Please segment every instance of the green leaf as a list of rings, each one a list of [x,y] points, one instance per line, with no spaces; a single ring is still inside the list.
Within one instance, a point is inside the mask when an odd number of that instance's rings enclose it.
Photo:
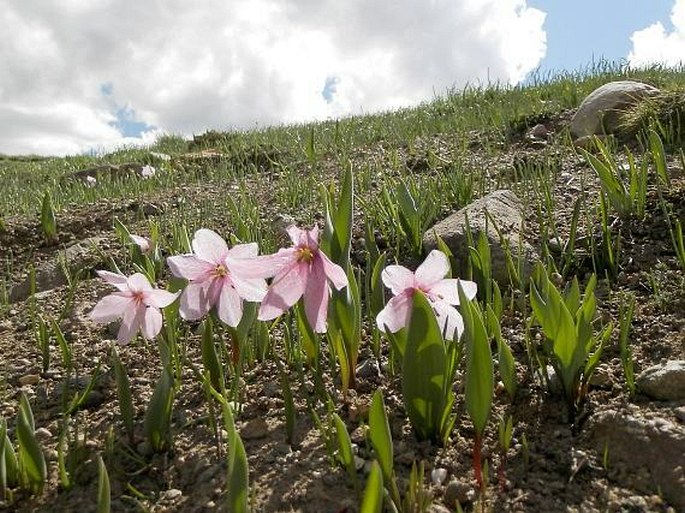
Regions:
[[[358,359],[359,348],[361,341],[361,304],[358,283],[354,272],[350,266],[347,271],[348,286],[339,291],[334,290],[332,294],[329,309],[331,313],[329,317],[330,324],[329,331],[329,338],[333,338],[334,345],[341,368],[343,391],[347,391],[348,387],[352,387],[356,385],[355,371]]]
[[[132,397],[129,379],[125,368],[119,357],[116,347],[112,347],[112,362],[117,388],[117,394],[120,413],[125,430],[130,440],[132,440],[134,435],[134,414]]]
[[[382,272],[385,267],[387,259],[387,254],[383,253],[377,259],[372,272],[371,279],[371,287],[370,310],[371,316],[375,323],[375,318],[385,306],[385,297],[382,279]]]
[[[307,358],[308,364],[314,366],[318,359],[319,351],[319,340],[316,334],[315,334],[306,317],[302,300],[299,300],[295,307],[295,313],[299,336]]]
[[[326,223],[324,229],[322,249],[327,253],[331,260],[346,269],[348,266],[352,235],[352,229],[354,202],[354,188],[352,168],[350,163],[346,168],[337,204],[335,204],[331,193],[325,193],[326,213]]]
[[[360,513],[381,513],[383,504],[383,483],[384,479],[378,462],[374,461],[372,464],[360,510]]]
[[[0,502],[6,499],[8,490],[16,485],[18,481],[18,465],[16,455],[7,434],[7,423],[4,418],[0,418]]]
[[[218,391],[222,391],[225,386],[223,370],[219,357],[217,353],[213,335],[213,324],[211,316],[207,316],[202,324],[201,355],[204,369],[209,372],[210,380],[213,387]]]
[[[372,400],[369,413],[369,430],[370,440],[383,473],[384,480],[391,483],[393,471],[393,444],[390,429],[383,398],[382,392],[379,388],[374,394]]]
[[[35,426],[30,405],[26,396],[22,393],[20,400],[20,406],[17,418],[16,432],[19,448],[19,467],[27,488],[37,493],[41,493],[47,476],[47,467],[42,450],[35,436]]]
[[[471,418],[478,437],[482,437],[490,414],[494,389],[494,379],[493,362],[487,332],[480,309],[476,303],[469,300],[460,284],[459,288],[460,306],[464,320],[465,328],[464,335],[466,351],[466,367],[465,388],[466,410]]]
[[[174,398],[174,382],[172,374],[166,369],[163,368],[147,407],[144,420],[144,431],[146,436],[154,451],[161,452],[167,449],[171,441],[171,435],[170,431],[172,410]]]
[[[354,456],[348,431],[343,421],[336,413],[332,413],[332,417],[336,428],[336,436],[338,444],[338,451],[339,459],[346,469],[350,478],[356,490],[358,486],[356,470]]]
[[[41,229],[46,240],[50,243],[56,241],[57,237],[56,217],[51,196],[49,191],[46,191],[43,198],[41,212]]]
[[[101,457],[98,455],[98,499],[96,513],[109,513],[111,510],[111,496],[109,476],[105,465]]]
[[[222,403],[222,408],[225,428],[229,434],[228,439],[229,448],[228,455],[228,486],[227,501],[228,511],[232,513],[247,513],[248,509],[249,487],[249,470],[247,458],[243,443],[236,429],[231,408],[225,400]]]
[[[649,129],[649,148],[660,182],[668,188],[670,185],[670,181],[663,143],[657,132],[653,129]]]
[[[487,309],[487,316],[489,331],[496,340],[498,349],[498,363],[500,376],[507,392],[512,400],[516,391],[516,372],[515,361],[510,347],[503,339],[500,324],[498,318],[492,307],[488,304]]]
[[[402,387],[404,404],[413,427],[420,439],[432,439],[438,442],[442,440],[442,424],[444,413],[450,402],[444,391],[452,388],[446,387],[447,371],[446,350],[435,315],[427,299],[422,292],[416,291],[413,298],[413,306],[407,334],[407,341],[403,361]]]
[[[54,334],[61,351],[63,364],[67,372],[71,372],[72,366],[72,353],[71,348],[68,342],[67,342],[61,329],[57,322],[54,319],[51,321],[53,334]]]

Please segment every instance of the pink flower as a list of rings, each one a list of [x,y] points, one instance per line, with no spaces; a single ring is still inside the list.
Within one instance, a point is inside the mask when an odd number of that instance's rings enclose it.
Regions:
[[[220,319],[229,326],[234,327],[238,325],[243,315],[243,300],[260,302],[266,293],[266,283],[264,279],[245,278],[238,272],[234,272],[234,264],[244,260],[249,264],[258,255],[258,247],[256,243],[237,245],[230,249],[222,238],[212,230],[200,229],[195,234],[192,242],[193,254],[168,257],[167,261],[172,274],[190,280],[181,297],[180,313],[183,318],[189,320],[197,320],[204,316],[215,306]]]
[[[133,243],[137,245],[142,253],[146,254],[150,251],[152,247],[152,243],[151,239],[133,234],[129,234],[130,238]]]
[[[140,330],[146,339],[152,339],[161,331],[163,319],[160,309],[169,306],[178,297],[178,293],[172,293],[154,288],[143,274],[137,273],[129,277],[106,271],[96,271],[100,277],[119,290],[103,298],[96,304],[90,315],[91,320],[100,323],[107,323],[117,319],[123,317],[117,338],[119,343],[126,344],[132,340]]]
[[[282,314],[303,296],[306,317],[311,327],[319,334],[327,331],[326,321],[329,298],[331,292],[329,281],[338,291],[348,284],[346,273],[340,266],[332,262],[318,247],[319,229],[315,226],[311,231],[303,230],[292,224],[286,230],[293,243],[293,247],[280,249],[276,254],[258,257],[245,272],[263,278],[274,277],[270,287],[262,302],[258,316],[258,320],[271,320]]]
[[[452,340],[456,330],[456,337],[459,338],[464,329],[463,319],[455,307],[459,304],[458,283],[460,283],[467,297],[471,299],[476,296],[477,286],[476,282],[454,279],[443,279],[449,270],[449,262],[445,254],[437,250],[433,250],[414,273],[402,266],[396,265],[387,266],[382,273],[382,279],[384,284],[391,289],[393,296],[382,311],[378,315],[376,321],[379,329],[385,333],[386,329],[394,333],[407,326],[411,315],[413,294],[417,290],[422,291],[428,299],[435,313],[441,332],[445,334],[446,339]]]

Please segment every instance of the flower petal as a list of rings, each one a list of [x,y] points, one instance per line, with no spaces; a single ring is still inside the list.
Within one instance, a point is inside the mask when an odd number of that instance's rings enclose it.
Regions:
[[[325,333],[327,330],[327,312],[330,290],[327,280],[322,259],[316,259],[312,264],[306,287],[304,293],[304,298],[305,313],[308,321],[313,330],[318,333]]]
[[[253,258],[257,256],[259,251],[258,244],[253,242],[254,243],[248,243],[235,245],[228,251],[227,256],[234,259],[239,258]]]
[[[387,329],[394,333],[407,326],[411,313],[413,293],[413,289],[409,289],[391,298],[382,311],[377,316],[376,321],[379,329],[383,332]]]
[[[123,345],[128,344],[136,335],[140,328],[144,318],[146,307],[141,303],[126,310],[123,317],[122,323],[118,332],[117,338],[119,343]]]
[[[179,311],[183,319],[188,320],[198,320],[208,313],[212,306],[208,299],[209,289],[211,285],[211,280],[199,283],[191,283],[186,287],[181,296],[180,306]]]
[[[348,285],[348,281],[347,276],[342,267],[332,262],[322,251],[318,251],[317,256],[314,261],[314,265],[317,262],[321,262],[321,269],[325,276],[330,280],[334,287],[338,290]]]
[[[302,245],[306,245],[307,241],[307,231],[300,228],[295,224],[291,224],[285,229],[290,238],[294,246]]]
[[[381,277],[384,285],[392,291],[393,295],[398,295],[406,289],[409,288],[414,288],[414,274],[408,269],[399,265],[388,265],[382,272]]]
[[[135,273],[127,279],[128,288],[133,292],[143,292],[148,291],[153,289],[147,277],[141,273]]]
[[[201,281],[208,278],[215,265],[210,262],[200,259],[190,253],[185,255],[172,256],[167,258],[167,263],[174,275],[188,280],[197,281]]]
[[[108,271],[102,270],[97,270],[96,272],[98,276],[121,291],[125,291],[128,290],[127,280],[126,276]]]
[[[192,247],[195,254],[201,259],[215,264],[219,264],[223,263],[223,259],[228,252],[228,247],[224,239],[215,232],[208,229],[200,229],[195,232],[192,242]]]
[[[276,277],[270,288],[262,301],[258,317],[259,320],[270,320],[276,318],[296,303],[303,294],[306,288],[309,271],[309,266],[305,263],[300,264],[298,263],[284,273]]]
[[[153,339],[158,335],[162,328],[163,320],[161,312],[156,307],[149,307],[145,309],[145,313],[142,322],[142,331],[145,338],[149,340]]]
[[[458,281],[462,288],[468,299],[472,299],[476,297],[477,293],[477,283],[467,280],[463,280],[459,279]]]
[[[90,315],[91,320],[100,323],[106,323],[117,319],[123,316],[125,311],[131,306],[134,301],[132,297],[128,295],[124,295],[120,292],[116,292],[101,299],[95,306],[91,312]]]
[[[267,285],[265,279],[244,279],[234,274],[230,275],[230,280],[240,297],[248,301],[254,302],[258,302],[262,301],[267,291]]]
[[[146,305],[157,308],[164,308],[173,303],[180,294],[180,292],[173,293],[165,290],[157,289],[152,289],[144,293],[143,300]]]
[[[425,290],[429,289],[447,275],[450,269],[449,260],[445,254],[438,250],[432,250],[421,265],[417,269],[415,274],[417,285]]]
[[[151,246],[151,242],[148,238],[140,236],[133,234],[129,235],[133,243],[137,245],[142,253],[146,253],[150,250]]]
[[[441,332],[446,340],[454,340],[455,334],[457,341],[460,337],[464,330],[464,323],[462,317],[455,307],[443,301],[430,301],[431,305],[435,313]]]
[[[312,229],[306,232],[306,245],[313,250],[318,249],[319,245],[319,229],[318,225],[314,225]]]
[[[238,326],[243,314],[242,300],[234,288],[227,284],[222,287],[216,306],[218,316],[223,322],[229,326],[234,327]]]
[[[276,254],[259,256],[249,259],[227,259],[231,272],[243,279],[269,278],[289,270],[293,266],[297,264],[297,256],[295,248],[282,248]]]
[[[443,279],[432,286],[427,292],[430,299],[433,299],[446,302],[452,305],[459,305],[459,298],[457,285],[459,280],[457,279]]]

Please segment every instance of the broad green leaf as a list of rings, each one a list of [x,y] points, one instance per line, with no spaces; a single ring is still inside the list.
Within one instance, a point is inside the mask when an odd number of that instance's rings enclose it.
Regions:
[[[351,246],[354,197],[353,175],[350,163],[346,168],[337,204],[334,201],[332,192],[325,191],[324,195],[326,210],[326,221],[322,238],[322,250],[336,263],[344,268],[348,268],[349,254]]]
[[[416,291],[413,298],[413,304],[403,361],[402,382],[403,400],[411,423],[420,439],[432,439],[439,442],[442,438],[441,424],[448,401],[444,394],[446,375],[446,350],[435,315],[425,295],[421,291]]]
[[[98,455],[98,496],[96,513],[109,513],[111,510],[111,498],[110,483],[107,469],[102,458]]]
[[[147,407],[144,420],[144,431],[146,436],[154,451],[159,452],[166,450],[171,442],[171,435],[170,431],[172,410],[174,398],[174,382],[173,377],[168,370],[163,368]]]
[[[22,393],[20,401],[20,407],[17,417],[16,434],[18,442],[19,464],[22,474],[26,480],[27,487],[39,494],[42,490],[47,476],[47,465],[41,448],[35,437],[35,427],[31,410],[27,397]]]
[[[299,300],[295,307],[295,312],[299,336],[306,355],[308,363],[313,366],[318,359],[319,349],[319,341],[316,334],[315,334],[306,317],[302,300]]]
[[[344,465],[356,489],[358,485],[356,471],[355,462],[351,442],[347,428],[341,418],[334,412],[332,416],[335,426],[338,445],[338,452],[341,463]]]
[[[4,450],[0,454],[0,467],[4,468],[5,476],[5,483],[9,488],[17,485],[19,481],[18,459],[15,451],[7,434],[7,424],[4,418],[0,424],[0,435],[2,435],[2,439],[0,439],[0,445],[4,445]]]
[[[240,345],[244,344],[257,317],[258,309],[258,303],[250,302],[245,301],[243,304],[243,314],[239,323],[235,329]]]
[[[112,362],[117,388],[117,393],[120,413],[126,432],[131,440],[134,435],[134,414],[132,396],[130,388],[130,382],[125,368],[119,357],[116,347],[112,347]]]
[[[393,468],[393,444],[390,429],[383,398],[382,391],[378,389],[373,396],[369,413],[369,430],[370,440],[383,473],[383,477],[388,483],[392,480]]]
[[[492,355],[486,329],[480,309],[475,302],[470,301],[459,285],[460,307],[464,319],[465,329],[464,333],[466,352],[466,371],[465,388],[466,410],[471,418],[478,437],[482,437],[491,409],[492,399],[494,391],[494,376]]]
[[[212,386],[218,391],[223,391],[225,384],[223,369],[221,362],[217,353],[213,335],[213,322],[211,316],[207,316],[203,322],[202,326],[201,353],[204,369],[209,372],[209,375]]]
[[[224,426],[228,433],[228,442],[229,446],[228,455],[228,483],[227,504],[229,512],[234,513],[247,513],[248,509],[249,487],[249,470],[247,458],[243,443],[236,429],[231,408],[225,400],[222,400],[222,407],[224,422]]]
[[[360,513],[381,513],[383,510],[383,498],[384,494],[383,489],[383,483],[384,479],[378,462],[374,461],[372,464],[367,483],[360,511]]]
[[[371,287],[370,310],[373,322],[375,322],[375,318],[385,306],[385,297],[382,279],[382,272],[385,267],[387,259],[387,253],[383,253],[378,258],[372,272],[371,279]]]

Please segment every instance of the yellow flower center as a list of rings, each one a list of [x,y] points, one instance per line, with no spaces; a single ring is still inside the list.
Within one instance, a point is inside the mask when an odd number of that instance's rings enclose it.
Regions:
[[[305,246],[298,249],[298,256],[297,261],[301,263],[309,263],[314,259],[314,254],[310,248]]]
[[[229,274],[227,269],[224,264],[220,264],[215,267],[214,271],[214,275],[217,277],[224,277],[228,275]]]

